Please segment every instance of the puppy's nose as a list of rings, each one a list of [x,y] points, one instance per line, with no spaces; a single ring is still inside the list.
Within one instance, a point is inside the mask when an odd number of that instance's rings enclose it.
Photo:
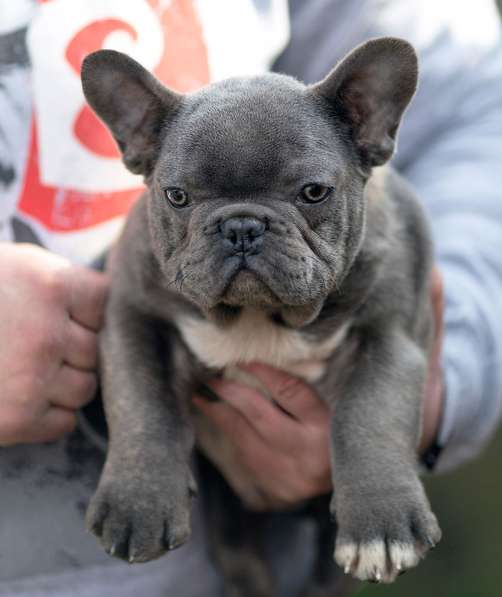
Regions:
[[[266,228],[266,224],[258,219],[247,217],[232,217],[223,222],[220,229],[224,244],[226,247],[234,252],[251,253],[256,252],[261,244]]]

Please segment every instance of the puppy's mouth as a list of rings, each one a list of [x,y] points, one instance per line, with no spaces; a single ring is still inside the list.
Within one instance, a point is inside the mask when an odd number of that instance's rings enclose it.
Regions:
[[[235,257],[237,262],[234,270],[229,277],[222,294],[222,302],[228,305],[237,306],[276,306],[281,304],[280,300],[263,278],[259,271],[252,266],[251,259],[245,256]]]

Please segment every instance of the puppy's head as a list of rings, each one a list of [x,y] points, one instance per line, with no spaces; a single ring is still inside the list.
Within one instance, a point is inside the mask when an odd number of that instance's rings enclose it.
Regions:
[[[322,82],[309,87],[283,75],[269,74],[253,78],[225,80],[184,96],[164,87],[138,63],[123,54],[109,50],[98,51],[85,59],[82,72],[83,89],[89,103],[111,130],[123,154],[124,163],[132,172],[143,174],[150,191],[148,210],[152,246],[167,281],[210,316],[250,305],[274,313],[292,325],[302,325],[315,317],[327,296],[342,283],[360,247],[364,232],[365,209],[363,189],[372,167],[384,164],[392,155],[400,119],[415,90],[417,79],[417,60],[411,45],[401,40],[384,38],[367,42],[350,53]]]

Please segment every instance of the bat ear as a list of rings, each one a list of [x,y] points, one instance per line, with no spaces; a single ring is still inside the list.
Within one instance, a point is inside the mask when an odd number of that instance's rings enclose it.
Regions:
[[[124,163],[131,172],[148,176],[153,169],[158,154],[162,131],[162,125],[172,117],[180,103],[182,96],[166,88],[152,75],[137,62],[123,53],[111,50],[100,50],[87,56],[83,62],[81,75],[84,94],[89,104],[110,130],[122,153]]]
[[[418,77],[418,66],[416,53],[409,43],[400,39],[387,37],[371,40],[357,47],[350,53],[320,82],[310,87],[313,91],[328,100],[333,106],[337,115],[347,122],[351,131],[353,141],[365,166],[370,167],[381,165],[388,161],[394,152],[397,132],[403,113],[415,93]]]

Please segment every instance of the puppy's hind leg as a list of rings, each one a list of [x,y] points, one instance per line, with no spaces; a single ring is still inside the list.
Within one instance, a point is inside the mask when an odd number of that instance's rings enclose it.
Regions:
[[[245,508],[221,475],[209,461],[199,453],[197,457],[197,466],[200,490],[203,505],[204,521],[206,526],[209,545],[213,559],[223,577],[226,597],[276,597],[277,593],[271,570],[265,558],[262,542],[268,515],[250,511]]]

